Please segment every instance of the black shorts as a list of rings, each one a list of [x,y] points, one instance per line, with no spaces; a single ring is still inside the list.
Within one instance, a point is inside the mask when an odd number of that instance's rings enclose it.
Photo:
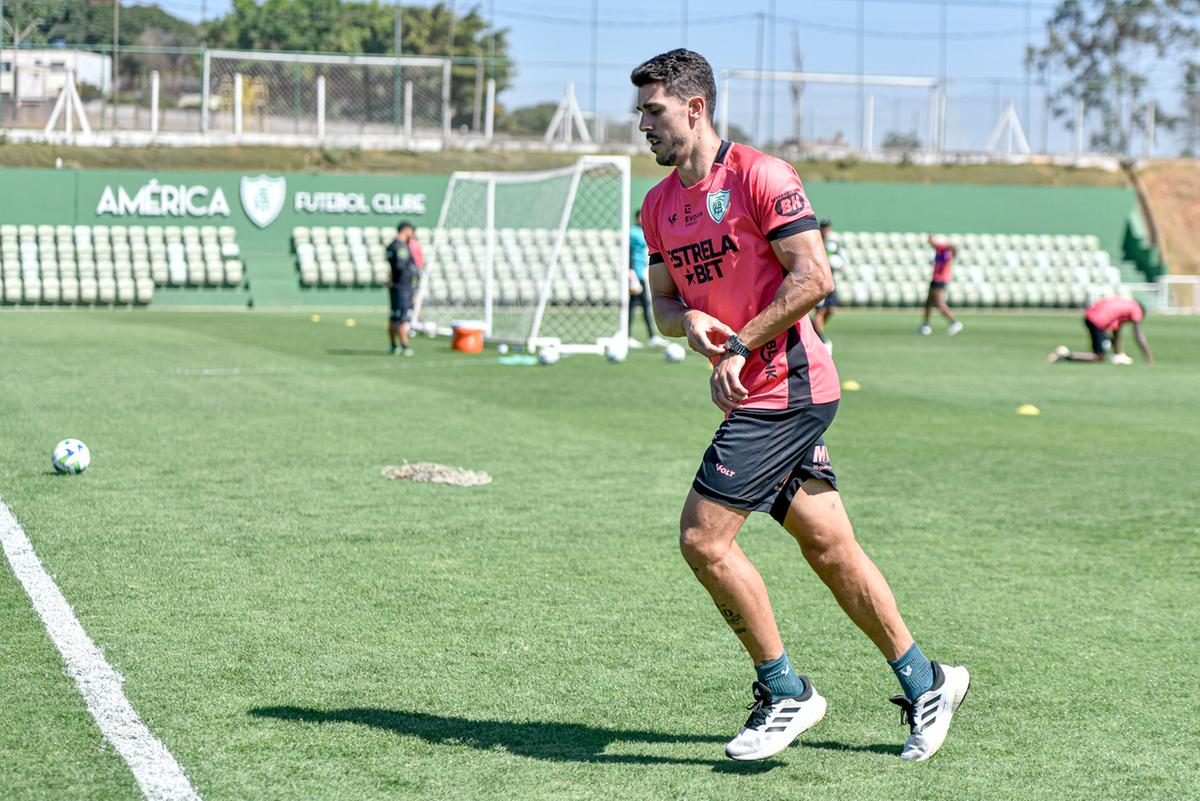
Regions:
[[[942,281],[937,281],[935,280],[930,282],[930,290],[939,289],[944,289],[948,286],[948,282]]]
[[[831,308],[839,306],[839,303],[836,288],[817,304],[816,308]]]
[[[413,308],[413,293],[411,289],[392,286],[389,290],[390,304],[390,321],[398,323],[409,322]]]
[[[822,436],[836,415],[838,401],[829,403],[786,410],[737,410],[730,414],[717,430],[693,482],[693,489],[704,498],[729,507],[750,511],[768,512],[782,524],[790,503],[804,481],[811,478],[827,480],[836,490],[837,483]]]
[[[1090,335],[1092,352],[1098,356],[1103,356],[1111,347],[1110,335],[1085,318],[1084,321]]]

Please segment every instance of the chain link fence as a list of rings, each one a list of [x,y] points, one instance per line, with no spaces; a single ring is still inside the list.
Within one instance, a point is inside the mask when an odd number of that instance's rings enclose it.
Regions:
[[[228,142],[230,137],[258,143],[309,144],[318,141],[348,147],[386,147],[487,138],[522,146],[544,140],[551,113],[574,83],[578,112],[592,144],[615,150],[643,148],[626,65],[605,63],[591,70],[586,62],[521,62],[510,92],[497,104],[486,59],[290,53],[131,45],[120,49],[118,92],[112,92],[112,49],[104,46],[66,47],[0,52],[0,130],[43,131],[69,81],[75,82],[89,127],[94,133],[170,135],[181,143]],[[1112,153],[1112,128],[1094,109],[1052,109],[1049,87],[1036,79],[869,75],[808,73],[806,80],[778,71],[726,70],[719,76],[717,113],[728,120],[727,136],[787,156],[869,152],[885,158],[914,154],[1022,154],[1022,137],[1033,154],[1086,155],[1101,149]],[[1200,95],[1187,95],[1150,115],[1148,100],[1122,110],[1120,148],[1122,156],[1196,155],[1200,150]],[[540,97],[543,114],[522,119],[511,95]],[[555,143],[579,144],[575,136],[550,136]]]
[[[205,54],[209,113],[205,130],[233,132],[237,129],[237,107],[240,99],[242,132],[316,135],[322,117],[326,136],[380,135],[433,137],[449,135],[455,114],[451,102],[451,61],[439,59],[256,53],[214,50]]]

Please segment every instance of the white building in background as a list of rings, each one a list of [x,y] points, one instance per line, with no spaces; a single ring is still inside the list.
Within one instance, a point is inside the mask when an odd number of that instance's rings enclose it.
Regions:
[[[73,72],[77,86],[89,85],[98,89],[103,94],[108,94],[111,77],[111,56],[91,52],[57,48],[22,48],[18,50],[6,46],[0,53],[0,94],[7,99],[14,96],[14,71],[19,82],[19,96],[22,101],[34,102],[51,100],[57,97]]]

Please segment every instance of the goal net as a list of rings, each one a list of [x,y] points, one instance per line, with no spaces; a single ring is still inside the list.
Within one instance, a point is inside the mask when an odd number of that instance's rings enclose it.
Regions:
[[[535,347],[553,344],[565,352],[602,352],[607,345],[625,340],[628,303],[628,240],[630,216],[629,157],[586,156],[570,167],[550,171],[515,173],[459,172],[452,175],[432,239],[415,302],[414,319],[417,325],[448,335],[457,320],[481,321],[486,339]]]

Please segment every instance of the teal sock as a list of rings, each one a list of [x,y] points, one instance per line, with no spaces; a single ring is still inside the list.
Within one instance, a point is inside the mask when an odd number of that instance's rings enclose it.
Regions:
[[[931,664],[915,642],[899,659],[888,661],[901,685],[904,694],[910,701],[914,701],[933,686],[933,674]]]
[[[806,690],[804,679],[795,672],[790,663],[786,651],[780,657],[760,665],[755,666],[758,681],[767,686],[774,698],[801,696]]]

